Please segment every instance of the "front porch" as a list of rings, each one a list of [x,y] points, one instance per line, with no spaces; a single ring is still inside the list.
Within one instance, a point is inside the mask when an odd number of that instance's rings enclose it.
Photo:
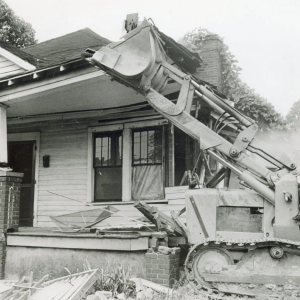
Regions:
[[[110,271],[115,270],[121,265],[127,270],[131,270],[132,275],[145,278],[146,266],[145,254],[148,248],[148,237],[142,237],[106,238],[100,235],[94,233],[84,234],[66,234],[52,231],[55,228],[20,228],[19,232],[11,233],[7,233],[6,261],[5,266],[5,279],[19,279],[33,271],[36,277],[41,277],[48,273],[51,276],[63,276],[68,275],[68,269],[72,274],[83,270],[83,264],[87,262],[91,267]]]

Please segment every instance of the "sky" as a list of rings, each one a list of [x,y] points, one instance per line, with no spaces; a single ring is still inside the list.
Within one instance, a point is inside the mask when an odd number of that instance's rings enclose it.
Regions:
[[[176,40],[180,38],[189,31],[201,26],[221,36],[229,47],[230,52],[235,56],[241,69],[241,79],[275,106],[276,110],[286,115],[294,102],[300,98],[300,0],[294,0],[164,0],[90,0],[86,1],[72,0],[4,0],[18,15],[31,24],[36,32],[36,38],[41,42],[87,27],[104,37],[114,41],[118,40],[122,34],[122,24],[128,13],[139,13],[140,18],[151,18],[159,30]]]

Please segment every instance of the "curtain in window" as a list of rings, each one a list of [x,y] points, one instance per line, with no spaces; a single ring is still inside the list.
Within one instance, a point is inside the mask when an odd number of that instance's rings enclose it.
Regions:
[[[132,200],[159,200],[164,199],[164,193],[162,173],[162,165],[143,165],[141,166],[134,166],[132,176]]]

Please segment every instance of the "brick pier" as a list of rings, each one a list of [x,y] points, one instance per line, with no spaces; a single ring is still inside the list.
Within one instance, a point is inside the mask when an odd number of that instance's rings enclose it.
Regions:
[[[19,213],[20,191],[20,185],[22,180],[23,174],[14,172],[6,172],[0,171],[0,279],[4,279],[5,275],[6,246],[6,236],[7,230],[13,230],[17,231],[19,224]]]
[[[146,279],[153,282],[160,284],[167,287],[173,287],[174,283],[179,279],[179,272],[180,252],[180,248],[173,248],[171,253],[165,254],[154,252],[149,251],[145,254],[146,256]]]

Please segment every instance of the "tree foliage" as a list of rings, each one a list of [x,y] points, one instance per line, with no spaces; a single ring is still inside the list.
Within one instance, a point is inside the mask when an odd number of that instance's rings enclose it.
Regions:
[[[300,119],[300,99],[298,99],[298,100],[294,102],[291,108],[286,117],[286,121],[288,124],[293,123],[299,123]]]
[[[0,40],[1,40],[19,48],[22,48],[36,43],[35,36],[35,32],[30,24],[26,22],[21,18],[15,15],[14,11],[2,0],[0,0]]]
[[[258,94],[240,79],[240,72],[242,69],[238,66],[238,62],[233,54],[229,51],[229,47],[224,43],[223,39],[204,28],[199,27],[188,33],[178,41],[184,45],[184,46],[193,51],[197,50],[201,50],[203,43],[208,35],[214,35],[219,38],[222,42],[220,53],[222,68],[223,89],[222,92],[227,97],[235,102],[235,107],[244,114],[257,121],[262,128],[270,128],[280,126],[283,117],[277,112],[272,104]]]

